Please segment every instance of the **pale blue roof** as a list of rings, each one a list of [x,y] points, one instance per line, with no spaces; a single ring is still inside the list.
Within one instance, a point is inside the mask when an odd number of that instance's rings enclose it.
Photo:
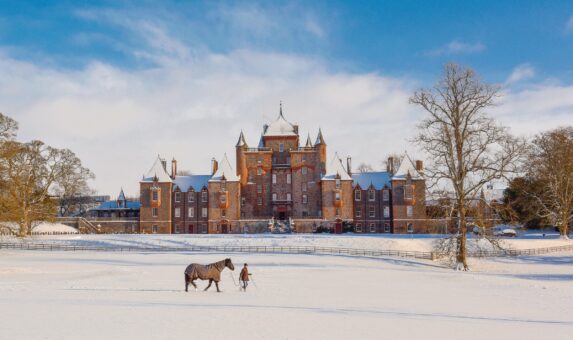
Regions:
[[[353,186],[359,185],[362,189],[366,189],[373,185],[376,190],[381,190],[385,185],[390,188],[391,184],[391,174],[387,172],[365,172],[361,173],[352,174]]]
[[[208,183],[212,176],[210,175],[191,175],[187,176],[176,176],[174,180],[173,190],[175,191],[178,186],[180,191],[184,192],[189,191],[189,188],[193,188],[194,191],[201,191],[203,187],[207,187]]]
[[[139,210],[140,208],[140,202],[138,201],[126,201],[126,208],[121,207],[121,209],[118,205],[118,201],[107,201],[102,203],[101,203],[99,207],[95,209],[98,210],[104,210],[125,209],[130,209]]]

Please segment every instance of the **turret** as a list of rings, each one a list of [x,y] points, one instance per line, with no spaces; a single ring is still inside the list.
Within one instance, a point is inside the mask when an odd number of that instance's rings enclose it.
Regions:
[[[248,149],[248,145],[244,137],[244,135],[242,129],[238,140],[238,141],[236,145],[236,175],[242,177],[240,178],[246,177],[242,175],[246,170],[246,162],[244,154],[244,150]]]

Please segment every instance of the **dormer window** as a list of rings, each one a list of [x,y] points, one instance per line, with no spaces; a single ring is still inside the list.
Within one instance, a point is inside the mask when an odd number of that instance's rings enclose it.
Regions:
[[[388,200],[389,202],[389,190],[385,189],[384,191],[383,189],[383,201],[387,202]]]
[[[202,191],[201,195],[202,201],[203,203],[204,201],[204,203],[208,201],[208,192],[206,191]]]
[[[285,144],[281,143],[279,145],[279,152],[284,152],[284,145]]]
[[[179,192],[175,192],[174,197],[174,201],[177,202],[177,203],[181,201],[181,193]]]
[[[404,188],[404,200],[408,201],[412,201],[414,196],[414,189],[413,185],[405,185]]]
[[[356,189],[354,193],[355,195],[355,201],[361,201],[361,191],[360,189]]]
[[[221,190],[224,191],[226,190],[226,180],[221,180]]]
[[[340,201],[341,198],[340,193],[338,190],[336,193],[335,191],[335,199],[336,201]]]
[[[368,190],[368,197],[369,201],[375,201],[375,190],[372,188]]]
[[[340,178],[336,178],[335,183],[336,189],[340,189],[341,186],[341,182]]]
[[[152,200],[154,201],[158,201],[159,197],[158,195],[158,191],[157,190],[153,190],[152,193]]]
[[[193,203],[195,200],[195,192],[192,190],[188,192],[188,202]]]

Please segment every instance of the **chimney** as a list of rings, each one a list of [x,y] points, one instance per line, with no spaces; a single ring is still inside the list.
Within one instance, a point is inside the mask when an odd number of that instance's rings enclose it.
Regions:
[[[352,170],[351,161],[351,157],[349,156],[347,156],[347,172],[351,177],[352,175]]]
[[[419,173],[423,174],[424,170],[423,161],[421,160],[416,160],[416,169]]]
[[[177,162],[175,158],[172,159],[171,170],[171,175],[172,179],[176,179],[175,178],[177,174]]]
[[[392,157],[388,157],[387,164],[387,172],[394,174],[394,158]]]
[[[213,175],[217,172],[218,168],[218,163],[216,159],[214,158],[212,158],[212,175]]]

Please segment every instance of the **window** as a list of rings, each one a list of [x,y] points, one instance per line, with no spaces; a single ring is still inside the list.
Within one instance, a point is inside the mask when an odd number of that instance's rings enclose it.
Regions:
[[[222,209],[221,212],[221,216],[222,218],[226,218],[226,209]]]
[[[202,217],[205,218],[208,216],[208,208],[204,207],[202,209]]]
[[[354,193],[355,195],[355,201],[361,201],[361,191],[362,190],[356,189]]]
[[[275,184],[277,183],[277,178],[276,174],[272,174],[272,183]]]
[[[308,211],[303,211],[302,214],[303,217],[308,217]]]
[[[413,200],[414,190],[413,185],[405,185],[404,188],[404,199],[407,200]]]
[[[335,199],[336,201],[340,201],[341,197],[340,198],[340,193],[341,192],[337,191],[335,193]]]
[[[335,213],[336,213],[336,217],[340,217],[340,208],[336,208]]]
[[[383,201],[387,202],[388,200],[389,202],[389,190],[383,190]]]
[[[301,173],[304,175],[306,175],[308,171],[307,167],[305,166],[304,165],[301,169]]]
[[[226,194],[221,194],[220,197],[220,203],[224,205],[225,203],[226,205]]]
[[[277,200],[277,193],[272,193],[272,200],[275,201]]]
[[[375,201],[375,190],[371,188],[371,189],[368,190],[368,200],[371,201]]]
[[[254,177],[252,172],[249,172],[248,175],[248,182],[252,182],[254,181]]]
[[[175,224],[175,233],[177,234],[181,233],[181,230],[179,224]]]
[[[188,217],[193,218],[194,216],[194,207],[189,207],[188,210]]]
[[[292,197],[291,198],[291,193],[287,193],[286,196],[287,201],[291,201]]]
[[[262,175],[262,168],[259,166],[257,169],[257,175],[260,175],[258,176]]]
[[[201,195],[202,201],[203,202],[208,202],[208,192],[206,191],[202,191]]]
[[[389,233],[390,231],[390,225],[389,223],[385,223],[384,226],[384,232]]]
[[[307,204],[308,202],[308,196],[305,194],[303,194],[302,197],[302,202],[303,204]]]
[[[279,152],[284,152],[284,145],[285,144],[281,143],[279,145]]]
[[[175,202],[180,202],[181,200],[181,193],[179,192],[175,192],[174,197]]]
[[[158,217],[158,208],[152,208],[152,217]]]
[[[308,183],[304,182],[302,184],[302,191],[305,192],[307,191],[307,184]]]
[[[371,233],[375,233],[376,232],[376,228],[374,223],[372,223],[368,226],[370,227],[370,231]]]
[[[361,213],[362,211],[360,207],[357,207],[355,211],[355,216],[357,217],[361,217]]]
[[[246,203],[246,198],[245,197],[241,197],[241,205],[245,205]]]
[[[362,232],[362,225],[359,223],[358,222],[355,226],[355,231],[358,232]]]
[[[220,182],[221,190],[224,191],[226,190],[226,180],[223,180]]]
[[[159,229],[157,225],[153,225],[152,228],[152,233],[158,233],[158,229]]]
[[[177,219],[178,218],[180,217],[180,209],[178,206],[176,209],[175,207],[174,214]]]
[[[286,160],[286,164],[289,164],[290,166],[291,161],[290,157],[287,157]]]
[[[262,193],[262,186],[261,184],[257,184],[257,193]]]
[[[375,207],[373,206],[369,206],[369,217],[373,218],[374,216],[375,218]]]
[[[383,211],[384,217],[385,218],[389,218],[390,216],[390,208],[387,206],[384,207],[384,213]]]
[[[338,178],[337,178],[335,183],[336,189],[340,189],[341,183],[340,179]]]
[[[257,200],[257,205],[260,205],[258,206],[262,205],[263,201],[262,202],[262,197],[258,197]]]
[[[158,192],[157,190],[153,190],[152,193],[152,200],[154,201],[158,201]]]
[[[410,222],[407,226],[407,232],[409,233],[413,233],[413,224],[411,223]]]
[[[287,177],[286,178],[287,184],[291,184],[291,174],[289,173],[287,173]]]
[[[194,191],[190,191],[189,193],[188,191],[188,202],[193,203],[195,200],[195,193]]]
[[[413,215],[413,206],[407,206],[406,209],[406,213],[407,217],[412,217]]]

